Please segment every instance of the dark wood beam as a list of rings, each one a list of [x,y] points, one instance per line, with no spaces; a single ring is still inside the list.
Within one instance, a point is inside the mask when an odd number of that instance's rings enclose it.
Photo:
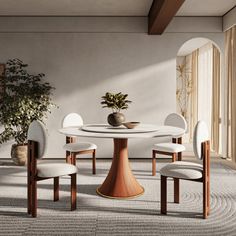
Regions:
[[[185,0],[153,0],[153,2],[149,12],[148,19],[148,33],[151,34],[162,34],[179,9],[181,7]]]

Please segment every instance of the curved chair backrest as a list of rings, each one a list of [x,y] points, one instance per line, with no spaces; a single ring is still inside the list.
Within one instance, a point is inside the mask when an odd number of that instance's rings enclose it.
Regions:
[[[187,123],[184,117],[183,116],[176,113],[172,113],[168,115],[165,120],[164,125],[169,126],[171,126],[184,129],[186,132],[187,128]]]
[[[72,127],[78,127],[83,125],[83,120],[81,116],[79,114],[75,113],[69,113],[69,114],[65,116],[62,122],[62,126],[63,128]]]
[[[47,136],[46,131],[43,125],[40,121],[36,121],[35,119],[30,125],[28,130],[27,139],[30,140],[34,141],[38,143],[38,158],[42,158],[44,155],[46,151],[47,145]]]
[[[198,122],[195,127],[194,131],[193,144],[193,148],[195,156],[201,160],[203,156],[202,153],[202,143],[209,140],[208,128],[207,127],[206,123],[203,121],[198,121]]]

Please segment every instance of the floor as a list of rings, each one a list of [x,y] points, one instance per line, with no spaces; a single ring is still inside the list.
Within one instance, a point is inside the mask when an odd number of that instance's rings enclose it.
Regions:
[[[39,183],[38,194],[38,219],[31,218],[26,213],[26,168],[12,165],[9,161],[0,163],[0,235],[119,235],[236,235],[236,171],[224,163],[224,161],[213,161],[211,165],[211,212],[210,217],[206,220],[202,220],[202,185],[198,183],[185,181],[181,181],[181,204],[173,204],[173,181],[170,179],[168,183],[168,215],[164,216],[160,214],[160,182],[158,173],[155,177],[151,176],[151,160],[141,161],[131,161],[131,166],[136,177],[141,184],[145,189],[144,195],[130,200],[115,200],[100,197],[96,193],[96,188],[101,184],[108,172],[111,162],[110,160],[99,160],[97,163],[97,173],[94,177],[91,173],[91,160],[77,160],[79,170],[78,179],[77,211],[70,212],[70,179],[62,176],[61,181],[60,202],[52,202],[53,193],[52,190],[52,180],[46,180]],[[158,163],[158,170],[167,163],[167,161]]]

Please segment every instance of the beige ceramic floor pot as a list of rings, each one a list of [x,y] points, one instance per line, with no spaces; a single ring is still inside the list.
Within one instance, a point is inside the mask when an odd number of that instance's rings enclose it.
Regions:
[[[27,144],[23,145],[13,144],[11,150],[11,157],[13,161],[16,165],[20,165],[21,166],[26,165],[27,161]]]

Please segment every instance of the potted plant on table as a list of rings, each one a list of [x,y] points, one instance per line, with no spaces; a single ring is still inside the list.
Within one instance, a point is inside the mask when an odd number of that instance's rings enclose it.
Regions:
[[[51,99],[53,87],[49,83],[42,80],[45,75],[43,74],[32,75],[27,72],[27,65],[18,59],[7,60],[5,72],[2,82],[3,87],[0,91],[0,124],[3,126],[4,130],[0,135],[0,144],[14,139],[16,143],[12,145],[11,154],[14,163],[18,165],[25,165],[27,160],[27,133],[29,125],[34,120],[38,120],[43,121],[51,111],[51,107],[54,106]]]
[[[120,114],[120,110],[128,109],[128,104],[132,102],[129,100],[127,100],[128,94],[123,94],[120,92],[116,94],[114,93],[107,92],[103,97],[102,95],[102,100],[101,104],[103,105],[103,108],[110,108],[112,109],[112,113],[108,115],[107,120],[109,124],[115,127],[119,126],[125,121],[125,117],[121,112]]]

